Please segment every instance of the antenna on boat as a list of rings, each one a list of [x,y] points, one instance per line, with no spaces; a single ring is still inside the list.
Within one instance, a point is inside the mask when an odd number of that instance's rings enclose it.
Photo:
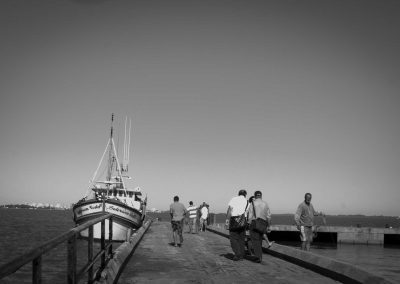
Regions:
[[[129,119],[129,126],[127,131],[128,118],[126,116],[125,121],[125,126],[124,141],[123,160],[121,166],[123,172],[128,172],[129,158],[130,141],[131,131],[131,119]]]
[[[113,125],[114,117],[114,113],[112,113],[111,120],[111,127],[110,136],[112,139],[113,135]]]

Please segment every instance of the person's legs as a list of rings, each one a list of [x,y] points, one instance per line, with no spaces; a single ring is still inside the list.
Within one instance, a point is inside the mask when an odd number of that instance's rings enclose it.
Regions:
[[[239,238],[238,242],[239,246],[239,253],[238,257],[241,258],[243,258],[245,254],[245,231],[243,228],[243,230],[238,232],[238,236]]]
[[[193,218],[193,221],[194,233],[197,233],[198,232],[197,219],[198,218]]]
[[[262,259],[262,234],[259,233],[254,231],[250,230],[250,235],[254,251],[255,256],[261,261]]]
[[[194,219],[190,218],[188,223],[189,229],[188,233],[192,233],[193,231],[193,220]]]
[[[266,242],[266,246],[267,248],[271,247],[271,245],[275,242],[273,241],[269,241],[269,239],[266,233],[264,235],[263,233],[263,238]]]
[[[239,232],[229,231],[230,241],[231,247],[234,254],[236,258],[240,258],[240,243],[239,245],[240,239],[240,235],[237,233]]]
[[[250,255],[251,255],[255,252],[253,252],[253,248],[252,243],[250,238],[250,234],[249,230],[245,230],[245,254]]]
[[[200,229],[201,231],[205,231],[205,219],[201,218],[200,219]]]
[[[178,244],[180,247],[181,243],[183,243],[183,237],[182,233],[183,229],[182,228],[184,220],[183,222],[183,220],[180,222],[178,222],[178,228],[179,240],[180,242]]]
[[[300,226],[300,232],[301,246],[301,250],[306,250],[306,242],[307,238],[305,232],[305,228],[304,226]]]
[[[172,224],[173,236],[173,240],[174,246],[177,246],[177,241],[176,243],[177,237],[177,227],[175,222],[173,221],[170,223]]]
[[[305,246],[305,250],[308,251],[310,250],[310,246],[313,239],[313,232],[312,227],[305,227],[306,242]]]

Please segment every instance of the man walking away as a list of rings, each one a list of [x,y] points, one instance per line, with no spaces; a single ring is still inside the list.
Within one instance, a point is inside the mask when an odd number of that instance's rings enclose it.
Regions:
[[[310,250],[310,246],[313,240],[313,234],[314,216],[323,215],[323,212],[316,212],[311,202],[312,197],[311,193],[306,193],[304,198],[305,200],[299,205],[295,214],[294,218],[297,228],[300,232],[301,245],[301,249],[308,251]]]
[[[182,230],[183,223],[185,215],[187,214],[187,210],[183,204],[179,202],[179,198],[180,197],[176,196],[173,199],[174,201],[170,206],[171,223],[173,231],[173,235],[174,245],[175,247],[178,246],[180,247],[183,241]]]
[[[192,201],[189,202],[189,206],[187,209],[189,216],[189,233],[193,233],[191,234],[197,233],[197,208],[193,203]]]
[[[255,191],[253,203],[249,205],[249,217],[248,221],[250,224],[250,236],[254,252],[256,258],[255,262],[261,263],[262,259],[262,245],[263,237],[267,229],[269,223],[270,225],[271,215],[270,210],[268,204],[262,200],[262,195],[261,191]],[[265,231],[262,232],[254,230],[254,223],[256,219],[261,219],[265,221]]]
[[[209,213],[207,205],[204,201],[201,209],[200,226],[200,231],[206,231],[207,223],[208,213]]]
[[[245,252],[245,226],[243,229],[234,231],[229,228],[230,226],[231,218],[240,216],[246,212],[247,205],[248,203],[246,199],[247,192],[243,189],[241,189],[238,194],[238,196],[232,198],[229,203],[228,206],[226,221],[226,225],[229,229],[229,234],[231,247],[235,255],[232,260],[236,261],[243,260]]]

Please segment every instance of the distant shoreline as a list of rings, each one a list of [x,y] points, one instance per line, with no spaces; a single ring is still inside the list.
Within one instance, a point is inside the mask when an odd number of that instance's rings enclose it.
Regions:
[[[26,207],[22,207],[14,206],[16,207],[1,206],[0,209],[4,209],[19,210],[27,210],[25,209],[32,210],[70,210],[70,208],[66,208],[48,207],[31,207],[33,206]]]

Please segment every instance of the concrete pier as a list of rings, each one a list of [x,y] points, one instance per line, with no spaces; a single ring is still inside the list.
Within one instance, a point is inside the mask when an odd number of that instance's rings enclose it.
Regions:
[[[228,239],[209,231],[196,234],[184,234],[184,242],[182,247],[175,247],[171,245],[172,235],[170,223],[166,222],[154,222],[150,227],[119,277],[118,283],[202,283],[338,283],[333,280],[320,274],[268,254],[264,254],[262,263],[260,264],[247,260],[235,262],[230,259],[232,252]]]
[[[349,263],[336,260],[332,258],[326,257],[310,252],[306,252],[299,249],[277,244],[273,244],[270,248],[263,248],[264,252],[287,261],[316,272],[343,283],[363,283],[386,284],[394,283],[393,282],[380,276],[376,275]],[[228,231],[221,227],[210,227],[209,230],[227,238],[229,238]]]
[[[388,284],[393,282],[347,263],[290,247],[274,244],[270,249],[264,248],[263,260],[261,264],[253,262],[250,256],[241,261],[232,261],[233,256],[227,232],[223,227],[209,227],[207,232],[201,232],[197,234],[184,233],[184,241],[182,247],[173,247],[172,242],[172,230],[169,222],[148,222],[131,237],[130,241],[122,244],[115,252],[106,269],[102,273],[102,278],[98,283],[252,283],[371,283]]]

